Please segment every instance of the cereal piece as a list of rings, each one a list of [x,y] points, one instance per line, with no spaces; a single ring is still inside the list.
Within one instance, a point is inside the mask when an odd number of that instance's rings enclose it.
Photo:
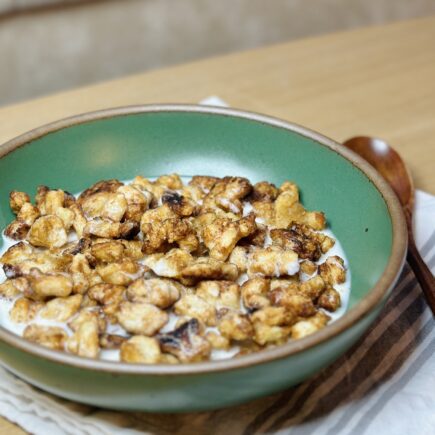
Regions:
[[[299,258],[317,261],[322,254],[320,245],[317,241],[303,233],[302,231],[298,231],[301,227],[294,224],[290,230],[280,229],[272,229],[270,232],[270,236],[273,244],[287,250],[292,250],[298,254]]]
[[[170,278],[178,278],[181,276],[181,272],[193,261],[193,257],[187,252],[181,249],[174,248],[165,254],[156,254],[150,255],[145,258],[144,263],[147,266],[158,276]]]
[[[266,307],[255,312],[250,316],[254,327],[255,332],[254,339],[258,344],[263,345],[270,343],[280,344],[284,342],[290,333],[290,326],[296,319],[295,315],[291,312],[282,307]]]
[[[133,181],[131,185],[140,190],[146,192],[151,193],[152,197],[150,207],[156,207],[161,201],[161,197],[167,190],[166,186],[157,184],[141,176],[136,176]]]
[[[231,253],[228,262],[236,265],[240,273],[244,273],[247,271],[248,265],[248,249],[245,247],[240,246],[236,246]]]
[[[63,273],[51,273],[43,274],[37,269],[31,269],[28,278],[31,288],[30,292],[26,293],[27,296],[35,300],[44,300],[51,297],[65,297],[70,295],[73,288],[73,283],[70,275]]]
[[[210,192],[205,198],[200,212],[205,212],[212,211],[218,208],[231,212],[237,215],[241,215],[243,207],[240,200],[247,196],[252,191],[252,186],[247,178],[237,177],[224,177],[216,182]]]
[[[85,255],[81,253],[74,255],[72,262],[70,266],[69,271],[72,277],[73,283],[73,292],[75,293],[84,294],[88,289],[90,284],[88,278],[92,272],[88,261]]]
[[[180,189],[184,186],[183,185],[182,181],[179,175],[175,173],[174,173],[167,175],[163,175],[157,178],[155,182],[156,185],[161,185],[167,188],[168,189],[175,190]]]
[[[152,232],[157,232],[160,225],[165,221],[169,219],[175,219],[179,216],[170,208],[168,204],[164,204],[159,207],[152,209],[146,211],[143,215],[140,222],[140,228],[144,235],[149,238],[148,234]]]
[[[160,346],[157,339],[138,335],[130,338],[121,344],[120,353],[120,360],[124,362],[135,363],[154,364],[160,362],[161,354]]]
[[[232,311],[231,311],[223,317],[219,322],[218,327],[219,331],[222,335],[224,337],[230,340],[234,340],[241,341],[250,339],[253,335],[254,331],[249,319],[246,315],[242,314]]]
[[[72,194],[67,191],[64,191],[64,207],[68,208],[72,206],[72,205],[76,203],[76,198]]]
[[[216,326],[216,311],[215,307],[205,300],[198,296],[194,294],[186,294],[179,299],[174,305],[174,312],[179,315],[188,317],[189,318],[196,318],[203,322],[209,326]]]
[[[81,207],[86,217],[95,218],[97,217],[110,220],[114,222],[120,222],[127,210],[128,203],[123,193],[107,192],[99,192],[84,198],[81,202]]]
[[[71,210],[70,209],[61,207],[61,208],[56,209],[55,214],[55,215],[61,219],[64,227],[67,231],[73,226],[75,219],[75,213]]]
[[[327,284],[328,283],[331,285],[340,284],[345,282],[346,278],[346,271],[344,265],[344,260],[338,256],[332,256],[327,258],[325,262],[319,266],[319,274]]]
[[[59,217],[52,215],[46,215],[48,216],[43,216],[37,219],[31,227],[28,235],[28,239],[31,244],[36,247],[57,248],[66,244],[67,240],[67,234],[62,221]]]
[[[292,289],[292,290],[279,287],[271,291],[269,296],[271,301],[273,305],[283,307],[292,312],[298,316],[303,317],[308,317],[314,315],[316,311],[316,309],[311,298],[304,294],[300,293],[299,289],[296,290]]]
[[[9,248],[3,254],[0,258],[0,262],[4,264],[18,265],[23,262],[33,258],[35,254],[35,251],[33,247],[27,243],[21,242],[13,245]]]
[[[275,209],[275,226],[278,228],[288,228],[291,223],[294,222],[301,224],[306,224],[316,230],[324,229],[326,221],[322,212],[309,212],[300,204],[297,191],[297,187],[294,184],[293,187],[282,191],[274,203]]]
[[[279,193],[287,192],[287,194],[291,194],[292,196],[293,202],[298,202],[299,200],[299,191],[298,187],[294,182],[288,181],[284,181],[281,185],[279,189]]]
[[[181,286],[180,284],[168,279],[155,278],[147,279],[140,278],[129,285],[127,292],[127,298],[133,302],[142,302],[149,303],[163,309],[170,307],[173,304],[180,298],[180,290]]]
[[[255,184],[249,198],[250,201],[260,201],[273,202],[278,197],[279,191],[274,184],[270,183],[266,181],[262,181]]]
[[[266,247],[270,245],[269,240],[270,242],[268,231],[266,226],[262,224],[256,224],[257,228],[256,230],[246,237],[242,238],[239,242],[239,246],[247,247],[252,246],[262,247]],[[251,214],[253,216],[255,215]]]
[[[27,202],[22,205],[17,215],[17,219],[20,221],[24,222],[26,224],[30,227],[40,215],[39,209],[33,205],[29,202]]]
[[[162,204],[166,205],[178,216],[183,217],[187,217],[192,215],[197,212],[197,207],[194,201],[176,192],[168,191],[163,194],[161,198]]]
[[[297,275],[292,276],[283,278],[272,278],[270,281],[270,291],[272,291],[278,288],[283,288],[287,290],[294,291],[294,290],[298,291],[299,289],[299,280]]]
[[[205,337],[212,347],[213,349],[224,350],[229,350],[230,348],[230,340],[227,338],[215,332],[211,331],[205,335]]]
[[[105,282],[110,284],[127,286],[128,285],[143,274],[143,270],[138,263],[126,258],[126,259],[120,261],[115,263],[103,264],[97,266],[96,270],[103,280]]]
[[[142,251],[143,243],[142,241],[138,240],[121,240],[122,245],[123,243],[124,249],[124,255],[136,261],[143,259],[145,255]]]
[[[16,323],[26,323],[32,321],[35,317],[38,312],[42,307],[42,305],[40,302],[36,302],[24,297],[22,297],[15,301],[13,306],[9,312],[10,319]]]
[[[270,288],[270,281],[264,278],[252,278],[247,281],[243,284],[241,288],[241,292],[243,303],[245,307],[251,310],[255,310],[269,306],[270,302],[267,296]]]
[[[18,214],[24,204],[29,203],[30,203],[30,197],[27,193],[13,190],[15,191],[10,191],[9,199],[9,203],[10,207],[15,214]]]
[[[125,330],[133,334],[141,334],[151,336],[157,332],[167,323],[169,318],[167,313],[161,310],[155,306],[147,303],[134,303],[126,301],[120,305],[117,315],[118,321]]]
[[[254,339],[256,343],[262,346],[269,344],[283,344],[287,339],[291,331],[291,326],[271,326],[257,321],[254,325],[254,329],[255,333],[254,335]]]
[[[27,279],[23,277],[18,277],[20,278],[10,279],[0,284],[0,295],[4,298],[11,299],[21,294],[27,293],[31,290]]]
[[[85,255],[81,254],[75,254],[69,270],[73,281],[73,293],[77,293],[84,294],[88,289],[90,285],[90,281],[89,279],[93,272],[90,267],[89,263]]]
[[[296,318],[295,314],[291,311],[283,307],[271,306],[266,307],[256,311],[250,315],[250,319],[253,324],[258,323],[262,323],[269,326],[287,326],[292,324],[295,322]]]
[[[0,259],[0,262],[4,264],[3,268],[5,273],[8,278],[16,278],[24,275],[28,275],[33,268],[37,268],[43,273],[62,271],[66,269],[70,261],[70,257],[50,253],[50,252],[36,250],[30,245],[23,242],[19,242],[8,249]]]
[[[182,187],[181,192],[182,196],[191,200],[195,203],[198,204],[202,204],[203,200],[206,195],[206,194],[200,187],[193,185],[188,185]]]
[[[335,244],[335,240],[332,238],[324,234],[320,233],[316,233],[317,239],[318,240],[320,244],[321,250],[323,254],[329,251]]]
[[[304,215],[302,217],[302,223],[304,223],[309,226],[315,230],[319,231],[324,229],[326,225],[326,220],[325,216],[323,212],[313,211],[309,211],[311,212],[306,211]]]
[[[300,258],[307,258],[316,261],[319,259],[321,254],[326,252],[334,246],[335,241],[330,237],[322,233],[315,231],[313,228],[306,224],[293,222],[288,230],[275,231],[279,237],[277,241],[279,244],[279,238],[285,239],[281,241],[282,245],[287,243],[294,244],[293,250],[300,253]]]
[[[5,235],[10,238],[17,241],[20,240],[24,240],[27,236],[28,233],[30,229],[29,225],[22,221],[17,219],[17,220],[12,221],[6,228],[4,232]]]
[[[92,358],[98,358],[100,350],[99,343],[99,327],[97,317],[92,317],[87,320],[80,323],[73,335],[69,337],[66,343],[66,346],[69,352],[76,354],[83,357]]]
[[[256,276],[277,277],[284,275],[295,275],[299,270],[298,256],[295,252],[288,250],[288,251],[276,246],[271,246],[266,248],[254,248],[251,252],[249,259],[248,275],[252,277]]]
[[[200,335],[199,324],[198,319],[191,319],[173,331],[159,336],[160,345],[163,351],[174,355],[182,362],[195,362],[204,360],[209,357],[211,350],[211,346],[208,340]]]
[[[88,258],[90,258],[83,253],[79,252],[74,254],[68,271],[72,274],[79,273],[85,276],[87,276],[91,274],[93,270],[90,265]],[[79,249],[81,248],[76,246],[74,249]],[[83,240],[85,239],[80,239]]]
[[[169,353],[162,353],[161,357],[160,358],[160,363],[163,364],[177,364],[180,362],[177,357]]]
[[[316,274],[317,270],[317,265],[311,261],[309,260],[305,260],[300,263],[300,273],[302,273],[309,276]]]
[[[92,286],[88,291],[88,296],[102,305],[110,305],[114,304],[118,305],[124,300],[124,296],[126,289],[124,286],[102,283]]]
[[[299,339],[309,335],[325,327],[330,318],[331,317],[320,311],[313,316],[303,320],[299,321],[292,326],[291,331],[291,337],[294,339]]]
[[[97,218],[88,222],[83,229],[83,235],[91,235],[104,238],[113,239],[131,239],[137,235],[140,230],[139,225],[135,222],[113,222],[109,220]]]
[[[124,218],[129,221],[134,221],[139,223],[143,214],[148,208],[152,200],[152,193],[145,191],[141,191],[138,187],[131,185],[123,185],[118,188],[117,192],[123,195],[127,202],[127,208],[125,213]]]
[[[36,192],[35,199],[36,206],[39,208],[45,199],[45,197],[50,188],[44,185],[39,185]]]
[[[55,298],[48,301],[40,313],[41,318],[47,319],[59,322],[65,322],[77,312],[79,308],[83,297],[79,294],[63,298]]]
[[[128,338],[124,336],[113,334],[107,334],[105,333],[100,336],[99,340],[99,344],[102,349],[119,349],[123,343],[127,341]]]
[[[218,260],[225,261],[232,251],[239,240],[253,233],[256,229],[255,218],[253,214],[234,222],[228,219],[218,218],[204,229],[203,234],[204,243],[210,251],[209,256]]]
[[[50,190],[44,186],[40,192],[41,194],[38,200],[37,206],[40,211],[41,215],[45,216],[46,215],[54,215],[58,208],[62,208],[64,206],[65,198],[65,193],[61,190]]]
[[[77,315],[68,322],[68,327],[73,331],[78,331],[81,325],[87,322],[92,321],[90,322],[96,321],[98,326],[98,332],[102,333],[106,330],[107,324],[105,319],[100,312],[96,311],[92,308],[85,308],[80,311]]]
[[[119,187],[124,184],[114,178],[110,180],[104,180],[96,183],[89,188],[83,191],[79,196],[78,201],[80,205],[88,197],[98,193],[105,192],[109,192],[113,193],[117,191]]]
[[[189,252],[195,251],[199,247],[199,242],[190,222],[184,219],[176,218],[169,218],[158,224],[148,224],[147,227],[148,231],[144,235],[143,251],[148,254],[161,251],[167,251],[172,245],[177,244],[181,248]]]
[[[101,277],[96,270],[91,270],[91,273],[87,276],[86,277],[88,281],[89,285],[89,287],[91,287],[95,285],[103,283],[103,281]]]
[[[327,287],[323,293],[319,296],[317,303],[319,307],[331,312],[336,311],[341,305],[341,298],[339,293],[332,287]]]
[[[74,204],[70,205],[69,208],[74,214],[74,218],[72,224],[72,226],[78,237],[81,238],[83,237],[86,225],[87,225],[87,221],[81,209],[78,205],[74,203]]]
[[[275,215],[275,219],[274,226],[278,228],[286,228],[294,221],[298,221],[305,212],[305,210],[299,202],[298,193],[295,193],[295,191],[290,189],[291,190],[283,190],[278,196],[275,201],[274,205]]]
[[[213,305],[218,309],[225,307],[227,308],[240,309],[240,293],[239,286],[235,283],[231,281],[201,281],[196,290],[196,295]]]
[[[28,340],[49,348],[57,350],[63,350],[65,342],[67,338],[67,333],[63,329],[59,327],[38,325],[36,324],[31,324],[25,328],[23,333],[23,337]]]
[[[315,302],[325,288],[325,283],[321,276],[318,275],[314,277],[302,283],[301,283],[300,287],[301,293],[306,295]]]
[[[125,248],[121,241],[110,240],[106,242],[92,244],[91,253],[97,261],[107,263],[116,262],[121,260],[123,256]]]
[[[227,280],[234,281],[238,276],[238,270],[236,265],[230,263],[226,263],[209,257],[197,257],[191,264],[186,266],[182,271],[181,275],[185,278],[191,278],[195,280],[203,279],[210,280]]]
[[[188,184],[191,186],[195,186],[200,188],[205,194],[207,194],[212,190],[214,186],[220,179],[220,178],[209,176],[193,176],[189,182]]]
[[[275,208],[274,203],[266,201],[253,201],[251,204],[253,210],[256,216],[256,222],[269,225],[274,225],[275,215]]]

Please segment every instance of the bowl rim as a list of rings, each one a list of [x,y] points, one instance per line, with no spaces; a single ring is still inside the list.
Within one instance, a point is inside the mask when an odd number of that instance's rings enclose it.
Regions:
[[[241,369],[271,362],[297,354],[323,343],[340,334],[360,320],[387,297],[389,289],[396,283],[405,261],[407,248],[407,229],[403,210],[393,190],[378,172],[367,162],[355,153],[331,139],[306,127],[263,114],[232,108],[183,104],[149,104],[125,106],[84,113],[59,120],[31,130],[7,142],[0,146],[0,158],[27,144],[48,134],[70,127],[89,122],[115,117],[148,113],[165,112],[200,113],[246,119],[296,133],[312,140],[338,154],[347,160],[357,169],[361,171],[375,187],[385,201],[392,223],[392,249],[387,265],[379,279],[364,298],[337,320],[314,334],[279,346],[233,359],[174,365],[166,364],[132,364],[113,361],[90,359],[50,349],[29,341],[0,326],[0,340],[15,348],[51,362],[82,369],[118,374],[171,376],[182,375],[192,375]]]

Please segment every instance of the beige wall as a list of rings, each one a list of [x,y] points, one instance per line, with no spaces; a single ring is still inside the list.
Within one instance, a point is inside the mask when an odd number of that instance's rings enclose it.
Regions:
[[[435,13],[435,0],[113,0],[105,1],[78,2],[72,6],[41,9],[35,12],[0,15],[0,104],[16,101],[63,89],[188,60],[336,30],[380,23]]]

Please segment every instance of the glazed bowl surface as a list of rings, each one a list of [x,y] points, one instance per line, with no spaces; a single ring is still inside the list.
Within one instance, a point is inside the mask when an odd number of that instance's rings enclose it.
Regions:
[[[27,341],[0,327],[0,363],[30,383],[59,396],[92,405],[119,409],[170,412],[194,411],[217,408],[243,402],[297,384],[331,363],[352,346],[376,318],[400,274],[406,254],[406,229],[400,205],[388,185],[370,166],[350,151],[331,140],[306,128],[265,116],[231,109],[181,105],[152,105],[119,108],[86,114],[59,121],[24,134],[0,147],[0,230],[14,218],[7,201],[10,190],[34,192],[40,184],[77,193],[98,180],[114,178],[126,180],[138,175],[152,177],[174,172],[186,177],[199,174],[219,176],[230,175],[244,176],[255,182],[266,180],[279,184],[288,178],[299,184],[303,204],[308,208],[326,212],[329,226],[340,241],[346,253],[352,276],[352,289],[346,314],[317,333],[272,349],[229,360],[177,365],[136,365],[88,359],[47,349]]]

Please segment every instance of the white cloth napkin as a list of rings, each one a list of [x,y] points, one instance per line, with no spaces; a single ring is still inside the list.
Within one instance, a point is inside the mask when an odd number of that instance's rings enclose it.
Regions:
[[[211,413],[165,417],[142,413],[123,413],[93,408],[60,399],[34,388],[0,367],[0,414],[35,435],[91,435],[108,434],[127,435],[143,433],[235,433],[244,430],[248,433],[257,432],[303,434],[352,434],[391,433],[396,435],[409,434],[433,434],[435,425],[435,325],[429,309],[421,297],[421,291],[407,267],[383,313],[375,324],[353,349],[320,374],[297,387],[254,403]],[[435,273],[435,197],[417,190],[416,199],[415,224],[417,244],[431,270]],[[201,104],[225,106],[224,102],[217,97],[210,97]],[[167,418],[167,429],[162,429],[158,423]]]

